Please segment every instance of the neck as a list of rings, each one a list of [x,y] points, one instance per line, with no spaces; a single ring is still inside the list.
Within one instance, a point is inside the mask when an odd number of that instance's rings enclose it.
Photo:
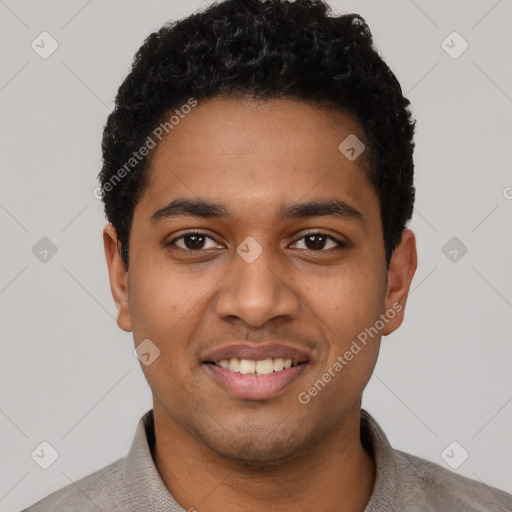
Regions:
[[[271,464],[248,465],[219,456],[198,439],[182,429],[155,402],[154,411],[156,442],[153,455],[156,467],[165,485],[176,501],[186,510],[235,512],[241,510],[288,512],[299,510],[315,510],[343,512],[363,512],[371,496],[375,478],[375,463],[360,442],[360,401],[349,411],[333,434],[323,438],[313,449],[287,460]]]

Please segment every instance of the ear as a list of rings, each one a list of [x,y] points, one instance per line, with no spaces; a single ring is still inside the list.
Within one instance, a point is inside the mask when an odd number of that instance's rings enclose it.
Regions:
[[[128,282],[128,273],[125,269],[124,263],[120,254],[120,249],[121,245],[114,227],[110,222],[104,227],[103,236],[105,255],[107,263],[111,290],[117,310],[117,323],[120,328],[127,332],[132,332],[132,326],[129,305]]]
[[[393,332],[402,324],[405,311],[405,306],[411,282],[415,273],[417,266],[417,256],[415,234],[409,229],[405,229],[402,233],[401,242],[393,252],[389,266],[385,302],[386,312],[391,311],[395,313],[393,317],[389,314],[387,315],[389,319],[382,331],[382,335],[387,335]]]

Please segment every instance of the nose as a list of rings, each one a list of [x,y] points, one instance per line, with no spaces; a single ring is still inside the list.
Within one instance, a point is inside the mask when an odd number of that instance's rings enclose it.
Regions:
[[[254,327],[260,327],[270,320],[279,317],[296,318],[300,311],[300,301],[293,289],[293,284],[284,268],[284,263],[278,260],[267,247],[254,261],[246,260],[237,253],[233,254],[233,267],[224,280],[222,289],[216,294],[216,312],[219,317],[225,320],[231,321],[236,318],[243,320],[248,325]]]

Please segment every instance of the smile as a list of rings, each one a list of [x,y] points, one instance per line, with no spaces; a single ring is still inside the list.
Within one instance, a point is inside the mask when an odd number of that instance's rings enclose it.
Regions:
[[[274,358],[276,359],[253,360],[232,358],[222,360],[218,362],[206,362],[202,365],[208,373],[223,389],[236,398],[251,400],[263,400],[272,398],[281,393],[293,383],[307,366],[309,362],[294,362],[290,359]]]
[[[302,363],[295,362],[291,359],[287,359],[279,358],[258,360],[240,359],[235,357],[230,359],[224,359],[217,362],[210,362],[211,364],[215,364],[232,372],[239,373],[245,375],[251,374],[260,376],[267,375],[297,366]]]

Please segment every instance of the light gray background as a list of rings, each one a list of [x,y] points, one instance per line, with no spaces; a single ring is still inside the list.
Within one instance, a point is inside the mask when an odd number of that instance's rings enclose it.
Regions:
[[[100,143],[102,130],[117,90],[144,38],[167,20],[182,17],[208,2],[184,0],[122,1],[28,1],[0,0],[0,141],[0,220],[2,232],[0,285],[1,337],[0,376],[0,511],[16,511],[126,454],[140,416],[151,407],[151,395],[133,351],[132,336],[117,328],[100,233],[105,222],[101,203],[92,195],[101,163]],[[446,466],[440,454],[454,440],[470,454],[456,472],[512,492],[512,401],[510,321],[512,317],[512,187],[511,159],[512,149],[512,5],[510,0],[446,1],[406,0],[330,1],[336,12],[360,12],[368,22],[380,51],[398,77],[412,103],[417,125],[416,173],[417,203],[411,226],[418,236],[419,263],[402,328],[383,341],[380,359],[365,396],[364,405],[382,425],[394,446]],[[60,453],[57,461],[44,471],[29,456],[41,441],[47,441]],[[42,59],[30,46],[42,31],[48,31],[60,46],[48,59]],[[469,43],[469,48],[455,60],[440,45],[455,30]],[[32,252],[32,247],[45,235],[59,248],[57,254],[44,264]],[[465,256],[452,263],[441,249],[455,235],[470,249]]]

